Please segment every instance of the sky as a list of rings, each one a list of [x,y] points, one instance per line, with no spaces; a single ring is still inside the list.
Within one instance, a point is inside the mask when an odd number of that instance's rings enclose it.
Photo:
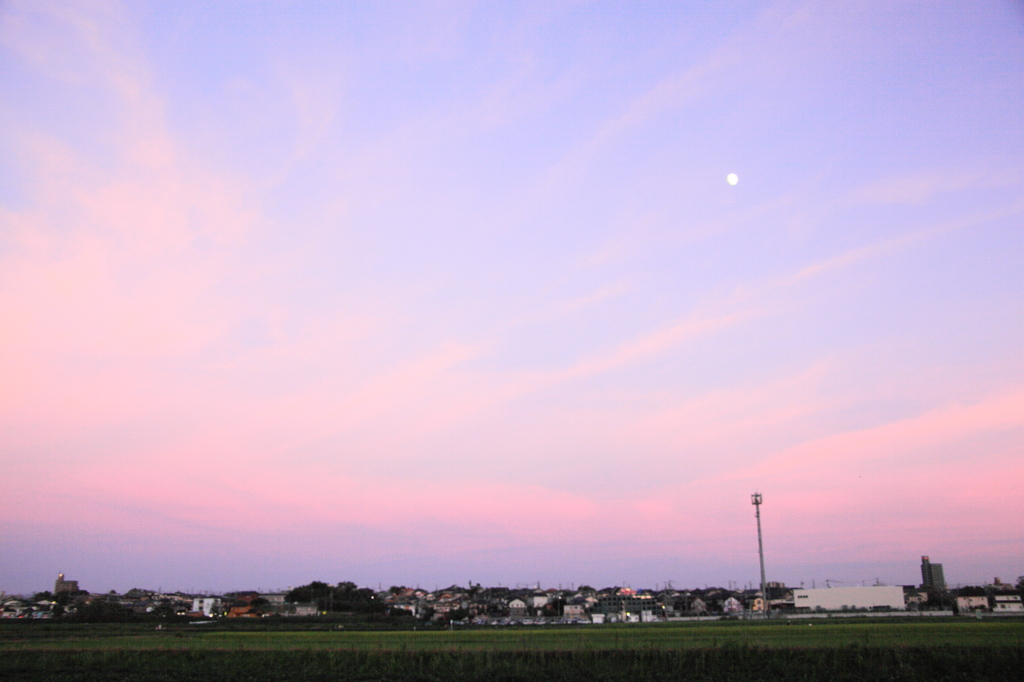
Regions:
[[[0,589],[13,593],[50,589],[59,571],[88,591],[277,589],[318,581],[382,585],[702,586],[759,581],[753,492],[760,491],[767,578],[793,584],[920,584],[920,555],[941,563],[952,585],[1015,579],[1024,569],[1024,5],[1008,0],[950,1],[486,2],[116,2],[104,0],[3,0],[0,17]]]

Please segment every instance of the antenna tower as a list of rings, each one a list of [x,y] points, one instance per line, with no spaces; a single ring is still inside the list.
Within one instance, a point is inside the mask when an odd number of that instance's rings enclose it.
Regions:
[[[755,506],[757,523],[760,566],[761,589],[763,602],[763,613],[767,618],[770,608],[770,601],[767,592],[766,585],[761,525],[760,516],[760,506],[762,503],[762,495],[759,493],[754,493],[751,497],[753,506]]]

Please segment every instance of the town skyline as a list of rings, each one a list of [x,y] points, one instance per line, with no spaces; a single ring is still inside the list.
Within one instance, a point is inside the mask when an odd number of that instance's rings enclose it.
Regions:
[[[506,584],[501,581],[490,583],[469,579],[464,583],[457,581],[434,582],[432,586],[421,581],[378,581],[372,582],[353,580],[349,576],[335,584],[350,581],[362,587],[376,588],[380,591],[398,585],[411,588],[435,591],[455,586],[483,585],[490,588],[574,590],[586,585],[598,589],[624,588],[637,590],[698,589],[716,588],[732,590],[761,590],[757,578],[745,581],[729,579],[701,583],[687,583],[671,579],[641,585],[625,580],[604,584],[599,581],[585,580],[579,582],[565,581],[546,583],[540,580],[515,582]],[[130,588],[89,590],[87,586],[76,578],[71,582],[74,591],[81,589],[102,594],[112,590],[120,594],[132,589],[145,589],[157,592],[180,592],[188,594],[227,593],[249,590],[260,592],[286,592],[306,582],[300,581],[285,586],[277,585],[250,584],[246,586],[221,587],[217,589],[200,589],[180,587],[165,589],[166,585],[144,585],[137,579]],[[932,578],[924,575],[921,565],[914,569],[919,580],[883,580],[878,576],[856,580],[834,578],[789,580],[769,577],[768,583],[815,589],[821,587],[844,586],[901,585],[927,584]],[[928,563],[929,555],[922,555],[922,565],[938,565],[938,581],[952,588],[977,585],[1014,584],[1024,576],[992,575],[981,579],[949,580],[945,579],[945,565],[941,562]],[[24,594],[42,591],[36,588],[19,591]],[[314,578],[306,578],[307,583],[312,580],[323,581],[325,575]],[[64,580],[66,573],[59,572],[58,585]],[[9,594],[17,594],[17,590],[2,589]],[[1024,567],[1018,566],[1016,571],[1023,572]]]
[[[572,585],[545,588],[539,582],[534,585],[496,586],[468,581],[466,585],[453,584],[431,590],[418,586],[362,587],[348,580],[335,583],[316,581],[283,590],[247,589],[213,594],[139,588],[95,594],[81,588],[78,581],[59,573],[52,589],[24,596],[1,595],[0,617],[7,619],[60,619],[72,622],[135,622],[141,619],[160,622],[179,619],[333,617],[340,615],[369,623],[409,626],[412,622],[470,625],[511,625],[639,623],[728,618],[777,618],[865,617],[982,615],[1019,616],[1024,613],[1024,574],[1011,583],[996,577],[987,584],[951,587],[945,580],[943,565],[922,555],[920,569],[921,584],[886,585],[878,581],[871,585],[852,585],[828,579],[823,588],[762,579],[760,586],[740,585],[694,587],[667,585],[647,587]]]

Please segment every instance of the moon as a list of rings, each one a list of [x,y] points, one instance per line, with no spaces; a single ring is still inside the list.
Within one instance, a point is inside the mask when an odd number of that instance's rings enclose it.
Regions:
[[[726,179],[729,185],[735,186],[738,182],[738,177],[735,173],[731,173],[727,175]]]

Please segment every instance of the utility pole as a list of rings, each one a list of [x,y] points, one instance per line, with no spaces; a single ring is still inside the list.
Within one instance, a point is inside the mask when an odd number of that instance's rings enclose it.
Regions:
[[[770,607],[770,603],[767,592],[765,574],[762,536],[760,516],[760,506],[762,503],[762,496],[759,492],[752,495],[752,504],[755,506],[757,523],[760,566],[761,589],[763,601],[763,613],[767,619]]]

